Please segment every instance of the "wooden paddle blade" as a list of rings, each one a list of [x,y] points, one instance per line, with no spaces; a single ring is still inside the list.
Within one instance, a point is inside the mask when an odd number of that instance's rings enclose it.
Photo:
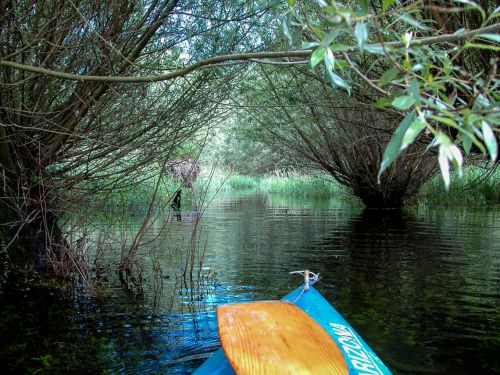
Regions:
[[[348,374],[347,364],[339,348],[335,342],[321,326],[298,307],[288,302],[253,302],[220,306],[217,310],[219,332],[224,353],[237,375],[256,374]]]

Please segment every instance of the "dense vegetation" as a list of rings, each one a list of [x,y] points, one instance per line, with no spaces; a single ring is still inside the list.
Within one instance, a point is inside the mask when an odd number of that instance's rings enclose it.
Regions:
[[[443,189],[443,183],[439,176],[435,176],[422,187],[417,202],[422,205],[442,205],[452,207],[463,206],[461,207],[476,206],[492,206],[500,204],[500,169],[496,168],[495,169],[480,167],[469,166],[464,168],[462,177],[453,179],[448,190]]]
[[[61,264],[77,266],[78,257],[61,228],[61,219],[67,212],[75,212],[95,201],[95,195],[106,198],[106,192],[132,189],[151,179],[159,186],[165,174],[163,165],[175,156],[180,145],[203,138],[203,132],[222,121],[229,110],[219,105],[231,90],[239,68],[228,67],[223,70],[200,70],[183,79],[155,83],[111,84],[105,82],[60,80],[46,75],[28,72],[3,65],[1,69],[0,158],[3,180],[0,207],[2,244],[11,262],[21,265],[34,265],[40,268],[58,268]],[[1,61],[15,62],[63,72],[99,76],[147,75],[176,69],[208,56],[248,50],[259,46],[254,37],[267,10],[257,4],[242,2],[219,3],[164,1],[119,1],[101,2],[33,1],[0,3]]]
[[[12,264],[56,271],[81,270],[82,257],[76,244],[84,243],[89,231],[85,217],[71,218],[83,209],[128,204],[115,198],[148,186],[142,226],[121,259],[120,270],[130,268],[159,198],[164,200],[168,161],[188,156],[197,158],[205,145],[213,161],[221,156],[224,164],[248,166],[243,172],[269,172],[276,169],[323,172],[371,207],[401,207],[439,168],[446,187],[450,182],[450,164],[461,174],[464,155],[485,154],[494,164],[497,158],[498,106],[498,10],[494,1],[377,1],[338,2],[196,1],[50,1],[0,1],[0,173],[2,177],[0,209],[2,255]],[[244,144],[251,144],[251,149],[240,151]]]

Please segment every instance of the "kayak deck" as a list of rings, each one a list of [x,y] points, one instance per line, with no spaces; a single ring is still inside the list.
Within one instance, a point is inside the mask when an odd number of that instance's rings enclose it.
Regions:
[[[283,298],[282,301],[287,301],[295,305],[317,322],[338,345],[347,364],[349,374],[390,375],[390,371],[360,336],[340,314],[335,309],[313,286],[308,291],[304,292],[304,284]],[[233,375],[235,373],[222,349],[219,349],[196,370],[193,374],[198,375]]]
[[[224,353],[237,375],[258,374],[349,374],[346,362],[338,346],[326,331],[315,321],[295,305],[288,302],[266,301],[224,305],[218,307],[217,312],[220,337]]]

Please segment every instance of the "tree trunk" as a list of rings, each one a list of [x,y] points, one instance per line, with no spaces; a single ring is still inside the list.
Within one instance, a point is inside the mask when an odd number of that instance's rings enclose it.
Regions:
[[[54,211],[46,207],[47,201],[43,201],[43,205],[36,204],[39,200],[31,198],[20,202],[0,200],[0,220],[3,224],[0,228],[2,250],[5,250],[5,254],[12,265],[22,268],[33,268],[40,270],[49,271],[52,267],[51,262],[61,262],[65,260],[65,254],[66,244]],[[26,203],[31,200],[34,203]]]

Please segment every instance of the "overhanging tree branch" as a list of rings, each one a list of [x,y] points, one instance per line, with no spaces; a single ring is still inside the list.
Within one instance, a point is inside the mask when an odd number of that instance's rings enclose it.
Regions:
[[[307,49],[305,50],[243,53],[237,54],[229,54],[211,57],[197,62],[184,68],[160,75],[146,76],[101,76],[81,75],[61,72],[43,68],[18,63],[10,61],[0,60],[0,65],[11,68],[24,71],[51,76],[57,78],[68,80],[105,82],[112,83],[141,83],[165,81],[184,76],[198,69],[213,67],[218,64],[230,61],[241,61],[256,62],[255,59],[294,58],[307,58],[313,50]],[[421,46],[442,43],[451,43],[470,39],[480,34],[487,33],[494,33],[500,31],[500,22],[492,25],[470,31],[457,34],[448,34],[424,38],[414,39],[411,41],[410,46]],[[403,42],[389,42],[382,45],[386,48],[402,48],[406,46]],[[343,53],[352,53],[358,51],[358,46],[353,46],[343,51]],[[379,43],[368,45],[364,48],[383,46]],[[257,61],[261,63],[264,61]]]

